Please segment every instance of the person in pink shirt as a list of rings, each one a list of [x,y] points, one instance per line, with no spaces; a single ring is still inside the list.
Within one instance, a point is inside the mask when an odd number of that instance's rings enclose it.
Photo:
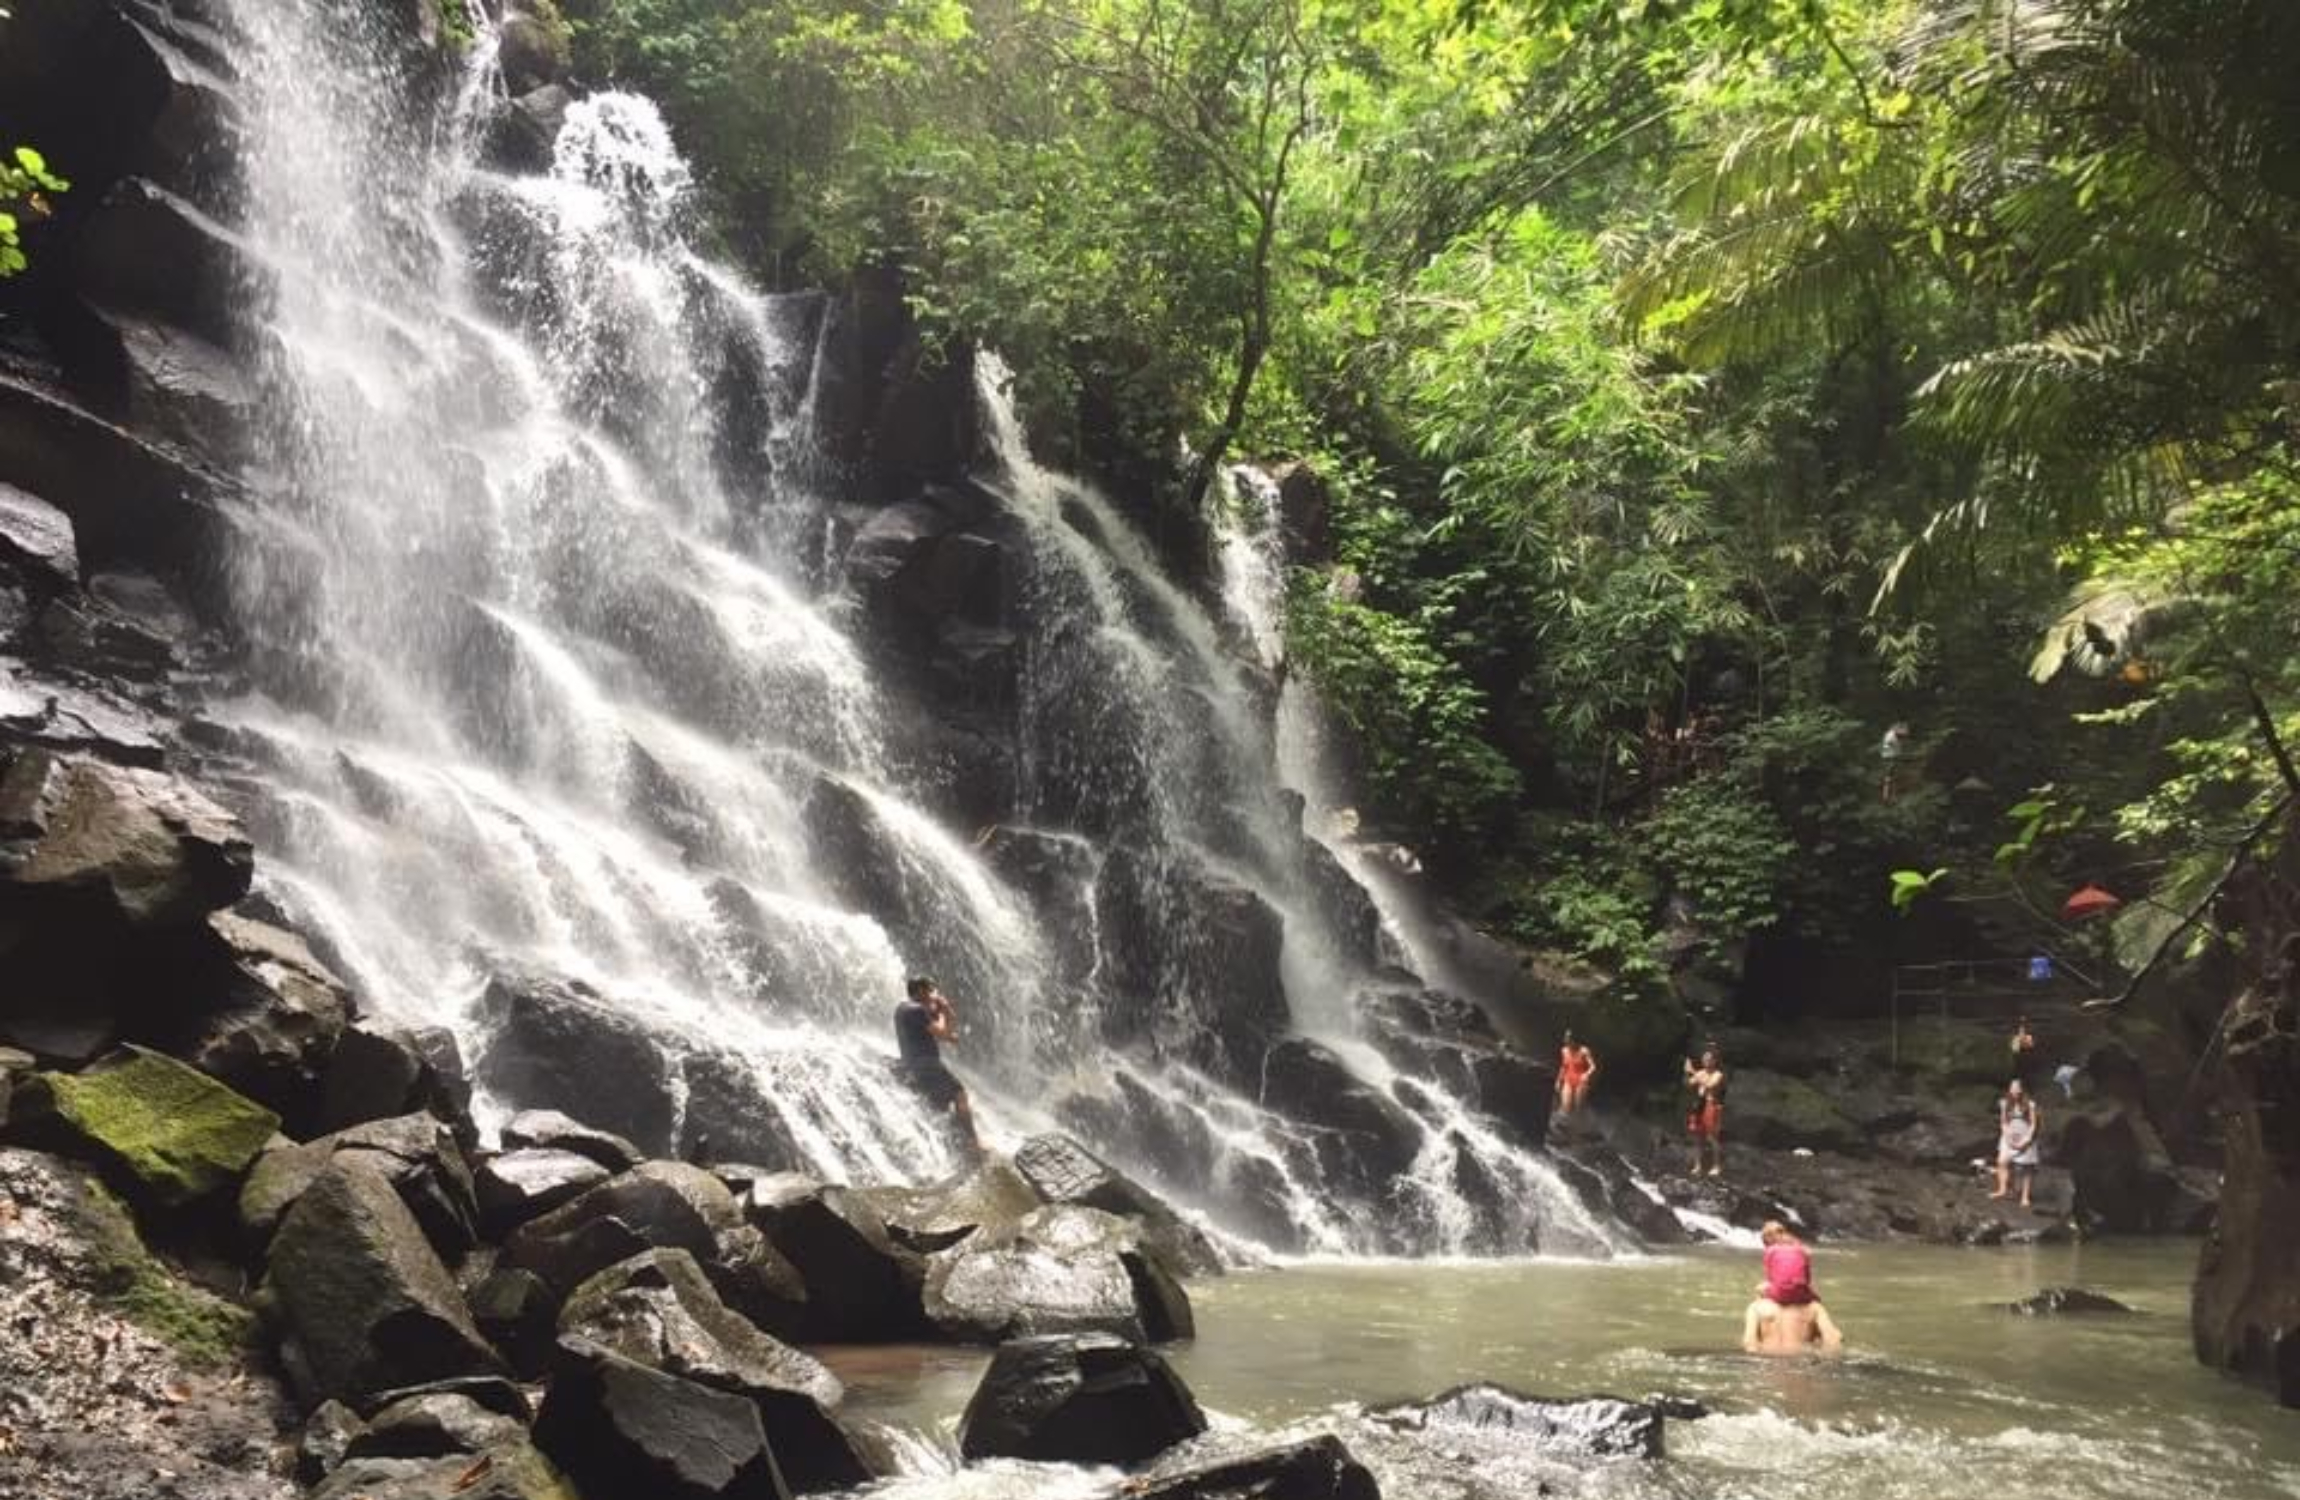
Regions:
[[[1817,1300],[1811,1282],[1811,1263],[1808,1248],[1780,1221],[1767,1221],[1760,1232],[1765,1280],[1757,1290],[1757,1296],[1780,1307],[1803,1305]]]
[[[1783,1223],[1769,1220],[1760,1230],[1766,1278],[1745,1315],[1743,1346],[1749,1353],[1800,1353],[1816,1346],[1824,1353],[1836,1353],[1842,1346],[1842,1335],[1813,1290],[1809,1250]]]

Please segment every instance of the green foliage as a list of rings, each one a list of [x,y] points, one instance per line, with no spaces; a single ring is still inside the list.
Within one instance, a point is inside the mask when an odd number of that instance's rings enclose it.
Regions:
[[[1937,867],[1929,872],[1901,869],[1890,872],[1890,903],[1896,912],[1906,915],[1920,899],[1938,889],[1951,873],[1946,867]]]
[[[466,0],[432,0],[442,42],[451,48],[461,50],[471,46],[476,36]]]
[[[22,272],[29,265],[21,246],[22,221],[27,217],[45,217],[49,210],[46,196],[67,191],[70,183],[50,170],[43,156],[31,147],[19,145],[0,162],[0,279]]]

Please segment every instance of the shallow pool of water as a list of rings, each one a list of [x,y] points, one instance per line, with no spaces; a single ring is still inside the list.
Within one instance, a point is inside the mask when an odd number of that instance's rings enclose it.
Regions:
[[[1216,1421],[1271,1430],[1336,1430],[1378,1471],[1387,1500],[1444,1500],[1529,1493],[1537,1481],[1556,1493],[1631,1500],[1749,1496],[1876,1500],[2184,1500],[2195,1495],[2255,1500],[2300,1496],[2300,1415],[2194,1365],[2185,1316],[2194,1245],[2163,1242],[1997,1250],[1886,1246],[1817,1249],[1815,1283],[1849,1338],[1843,1359],[1765,1360],[1736,1352],[1740,1313],[1759,1276],[1754,1254],[1719,1250],[1607,1263],[1326,1263],[1287,1265],[1195,1284],[1200,1337],[1170,1356]],[[1711,1406],[1709,1419],[1669,1424],[1667,1460],[1508,1467],[1489,1453],[1399,1442],[1362,1419],[1363,1409],[1485,1379],[1539,1394],[1685,1394]],[[1117,1476],[1013,1464],[953,1473],[945,1455],[983,1356],[947,1350],[887,1350],[835,1354],[854,1411],[922,1434],[915,1458],[935,1472],[890,1486],[890,1495],[1051,1499],[1112,1493]],[[2140,1310],[2133,1318],[2015,1318],[2002,1304],[2065,1283],[2105,1292]]]

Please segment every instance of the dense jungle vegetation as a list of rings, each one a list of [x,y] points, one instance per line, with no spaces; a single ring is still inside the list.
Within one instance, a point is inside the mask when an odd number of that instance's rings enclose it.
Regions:
[[[1212,479],[1226,458],[1307,463],[1330,489],[1332,559],[1295,580],[1291,670],[1312,675],[1361,747],[1369,823],[1413,843],[1471,911],[1519,939],[1651,975],[1689,943],[1751,969],[1752,993],[1809,1004],[1910,947],[1927,914],[1962,902],[2053,915],[2072,884],[2097,880],[2126,899],[2091,951],[2103,993],[2215,937],[2211,892],[2283,831],[2300,707],[2300,7],[2283,0],[673,0],[669,0],[563,0],[582,73],[665,101],[731,251],[783,284],[892,272],[931,339],[1003,350],[1048,441],[1108,476],[1165,472],[1175,504],[1235,504]],[[1909,726],[1888,794],[1882,735]]]

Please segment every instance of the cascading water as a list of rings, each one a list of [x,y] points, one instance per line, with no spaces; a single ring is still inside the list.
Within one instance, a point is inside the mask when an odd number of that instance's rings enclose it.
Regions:
[[[762,296],[691,248],[688,170],[645,99],[599,93],[569,107],[546,174],[491,171],[478,147],[495,77],[484,16],[464,85],[436,141],[413,127],[402,66],[365,8],[345,0],[235,0],[246,47],[248,312],[264,332],[262,426],[234,573],[249,651],[242,688],[209,706],[262,847],[262,884],[387,1018],[451,1025],[486,1066],[504,1018],[481,999],[502,973],[576,978],[664,1051],[670,1107],[696,1116],[700,1088],[736,1091],[792,1164],[866,1180],[917,1178],[949,1166],[945,1145],[886,1067],[888,1015],[905,970],[932,969],[962,998],[970,1034],[958,1057],[998,1133],[1061,1122],[1235,1229],[1312,1250],[1604,1249],[1611,1241],[1539,1160],[1440,1083],[1406,1078],[1361,1033],[1358,1001],[1381,957],[1328,910],[1352,853],[1303,840],[1300,800],[1280,784],[1275,570],[1231,587],[1259,662],[1163,571],[1112,501],[1033,462],[995,360],[979,368],[993,470],[1023,549],[1016,797],[1005,825],[962,837],[934,815],[839,582],[842,495],[811,441],[825,314],[822,298]],[[1280,1055],[1343,1087],[1399,1158],[1375,1181],[1334,1124],[1286,1103]],[[1027,844],[1061,889],[1024,891],[1000,855]]]

